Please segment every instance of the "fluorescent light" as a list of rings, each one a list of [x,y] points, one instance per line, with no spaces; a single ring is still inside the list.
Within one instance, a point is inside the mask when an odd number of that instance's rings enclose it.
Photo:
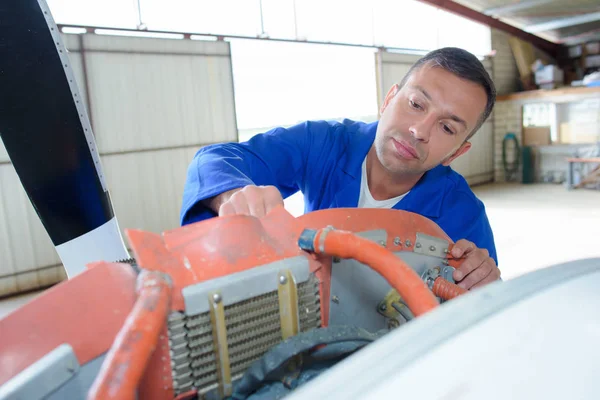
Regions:
[[[70,27],[63,27],[62,30],[63,33],[70,34],[83,34],[87,33],[87,29],[86,28]]]
[[[190,35],[190,39],[193,40],[215,41],[219,40],[218,39],[217,36],[201,35]]]
[[[158,38],[169,39],[184,39],[184,34],[168,33],[148,32],[136,31],[110,30],[111,29],[95,29],[95,33],[99,35],[127,36],[140,37]]]

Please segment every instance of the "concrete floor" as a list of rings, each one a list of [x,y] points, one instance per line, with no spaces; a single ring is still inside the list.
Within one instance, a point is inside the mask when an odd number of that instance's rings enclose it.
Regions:
[[[572,260],[593,257],[600,257],[600,191],[581,189],[569,191],[560,185],[544,184],[527,185],[511,184],[480,185],[473,188],[478,197],[484,202],[495,237],[499,264],[504,279],[509,279],[537,269]]]
[[[563,186],[546,184],[527,185],[511,184],[480,185],[472,189],[484,203],[495,235],[498,257],[503,279],[507,280],[537,269],[572,260],[591,257],[600,257],[600,191],[584,190],[567,191]],[[0,318],[36,296],[41,292],[27,294],[7,299],[0,300]],[[286,206],[293,215],[299,215],[303,211],[302,196],[294,196],[286,201]]]

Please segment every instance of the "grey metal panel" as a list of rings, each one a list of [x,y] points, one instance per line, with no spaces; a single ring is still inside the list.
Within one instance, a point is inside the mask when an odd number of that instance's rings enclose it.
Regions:
[[[390,284],[378,273],[367,266],[354,260],[342,260],[338,263],[334,263],[332,267],[331,292],[329,323],[333,325],[356,325],[373,332],[378,330],[387,328],[387,319],[377,312],[377,306],[391,289]],[[403,260],[420,276],[428,269],[442,265],[440,258],[406,251],[394,253]]]
[[[80,367],[74,378],[67,382],[49,396],[46,400],[71,400],[86,399],[88,392],[97,376],[104,360],[107,353],[105,353],[92,360]]]
[[[65,277],[60,260],[51,242],[25,192],[14,169],[11,164],[1,164],[0,169],[0,220],[0,272],[0,295],[7,295],[47,286],[60,281]],[[35,271],[39,268],[43,270]]]
[[[294,276],[297,284],[307,281],[310,275],[308,260],[302,256],[298,256],[255,267],[241,272],[214,279],[186,287],[182,290],[185,304],[185,311],[187,315],[195,315],[209,311],[208,295],[214,291],[219,291],[224,305],[226,306],[277,290],[279,282],[278,272],[284,269],[289,269]]]
[[[87,34],[84,38],[84,47],[91,104],[91,109],[98,146],[101,154],[151,149],[168,148],[236,140],[237,135],[229,43],[220,41],[200,41],[96,36]]]
[[[158,233],[179,227],[179,213],[187,168],[198,147],[187,148],[124,154],[118,155],[102,156],[103,165],[115,211],[121,230],[128,229],[140,229]]]
[[[375,399],[394,397],[400,388],[405,397],[427,400],[444,398],[479,399],[504,399],[527,400],[535,398],[558,399],[597,399],[600,395],[596,382],[600,367],[600,315],[597,311],[597,305],[600,300],[600,258],[573,261],[530,273],[509,281],[494,283],[453,300],[435,310],[392,332],[339,364],[289,396],[290,400],[319,398],[338,399],[358,398]],[[432,385],[432,376],[437,377]]]
[[[72,378],[79,371],[79,364],[77,359],[71,346],[67,344],[62,344],[4,384],[0,388],[0,400],[35,400],[47,398],[53,392]]]
[[[118,51],[132,53],[148,53],[157,54],[161,53],[166,54],[180,53],[192,55],[205,55],[226,56],[230,56],[229,43],[224,41],[200,40],[179,40],[144,37],[132,37],[88,34],[84,36],[84,47],[86,51],[97,52],[103,52]]]

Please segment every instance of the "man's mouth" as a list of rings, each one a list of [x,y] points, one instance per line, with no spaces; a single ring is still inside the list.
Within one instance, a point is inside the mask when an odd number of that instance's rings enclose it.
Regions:
[[[396,150],[403,158],[410,159],[419,159],[419,157],[417,151],[411,146],[402,142],[396,140],[396,139],[392,138],[394,146]]]

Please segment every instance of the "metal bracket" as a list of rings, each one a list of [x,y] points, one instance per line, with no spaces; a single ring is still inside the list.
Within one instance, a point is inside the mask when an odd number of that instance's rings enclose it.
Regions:
[[[208,294],[208,301],[210,305],[210,315],[212,327],[214,349],[217,366],[217,373],[219,385],[219,394],[221,398],[232,396],[232,381],[229,356],[225,318],[224,306],[221,294],[215,291]]]
[[[296,335],[299,333],[299,319],[298,300],[297,287],[294,276],[290,270],[288,269],[280,271],[278,278],[279,282],[278,289],[279,308],[282,336],[283,340]]]
[[[417,253],[440,258],[446,259],[449,246],[449,242],[445,240],[435,237],[423,234],[424,233],[416,233],[416,241],[414,247],[414,252]]]

